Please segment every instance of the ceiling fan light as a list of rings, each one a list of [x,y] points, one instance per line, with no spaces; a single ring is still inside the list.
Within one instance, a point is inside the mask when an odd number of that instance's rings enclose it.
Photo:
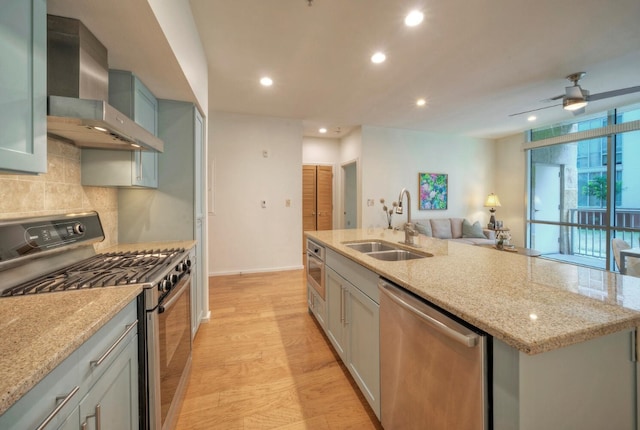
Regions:
[[[565,98],[563,101],[563,109],[570,111],[573,111],[581,109],[587,106],[587,101],[583,98],[569,99],[571,98]]]

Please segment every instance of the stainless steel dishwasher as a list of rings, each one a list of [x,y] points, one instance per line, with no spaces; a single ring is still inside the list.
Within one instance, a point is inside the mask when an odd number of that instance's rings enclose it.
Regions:
[[[486,354],[487,337],[456,321],[419,298],[381,278],[379,282],[380,296],[380,315],[381,421],[385,430],[416,429],[447,430],[488,429],[487,359]]]

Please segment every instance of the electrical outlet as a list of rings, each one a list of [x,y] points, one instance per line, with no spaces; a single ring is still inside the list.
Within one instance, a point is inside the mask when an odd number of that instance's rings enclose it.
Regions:
[[[368,199],[367,202],[367,206],[372,207],[370,206],[374,206],[374,199]]]
[[[266,200],[262,200],[261,202],[261,206],[262,208],[266,208],[267,206]]]

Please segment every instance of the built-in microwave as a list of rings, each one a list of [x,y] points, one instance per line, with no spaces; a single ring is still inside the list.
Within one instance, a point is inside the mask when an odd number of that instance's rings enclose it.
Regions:
[[[306,266],[307,282],[318,294],[325,301],[325,280],[324,282],[325,274],[325,248],[311,240],[307,238],[307,262]]]

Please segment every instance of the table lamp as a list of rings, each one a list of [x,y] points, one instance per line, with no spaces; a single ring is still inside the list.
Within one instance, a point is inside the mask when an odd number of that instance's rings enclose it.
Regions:
[[[489,194],[485,202],[484,206],[490,208],[490,219],[489,223],[493,225],[495,227],[496,222],[495,217],[495,213],[496,209],[494,208],[502,206],[501,205],[499,199],[497,195],[493,193]]]

